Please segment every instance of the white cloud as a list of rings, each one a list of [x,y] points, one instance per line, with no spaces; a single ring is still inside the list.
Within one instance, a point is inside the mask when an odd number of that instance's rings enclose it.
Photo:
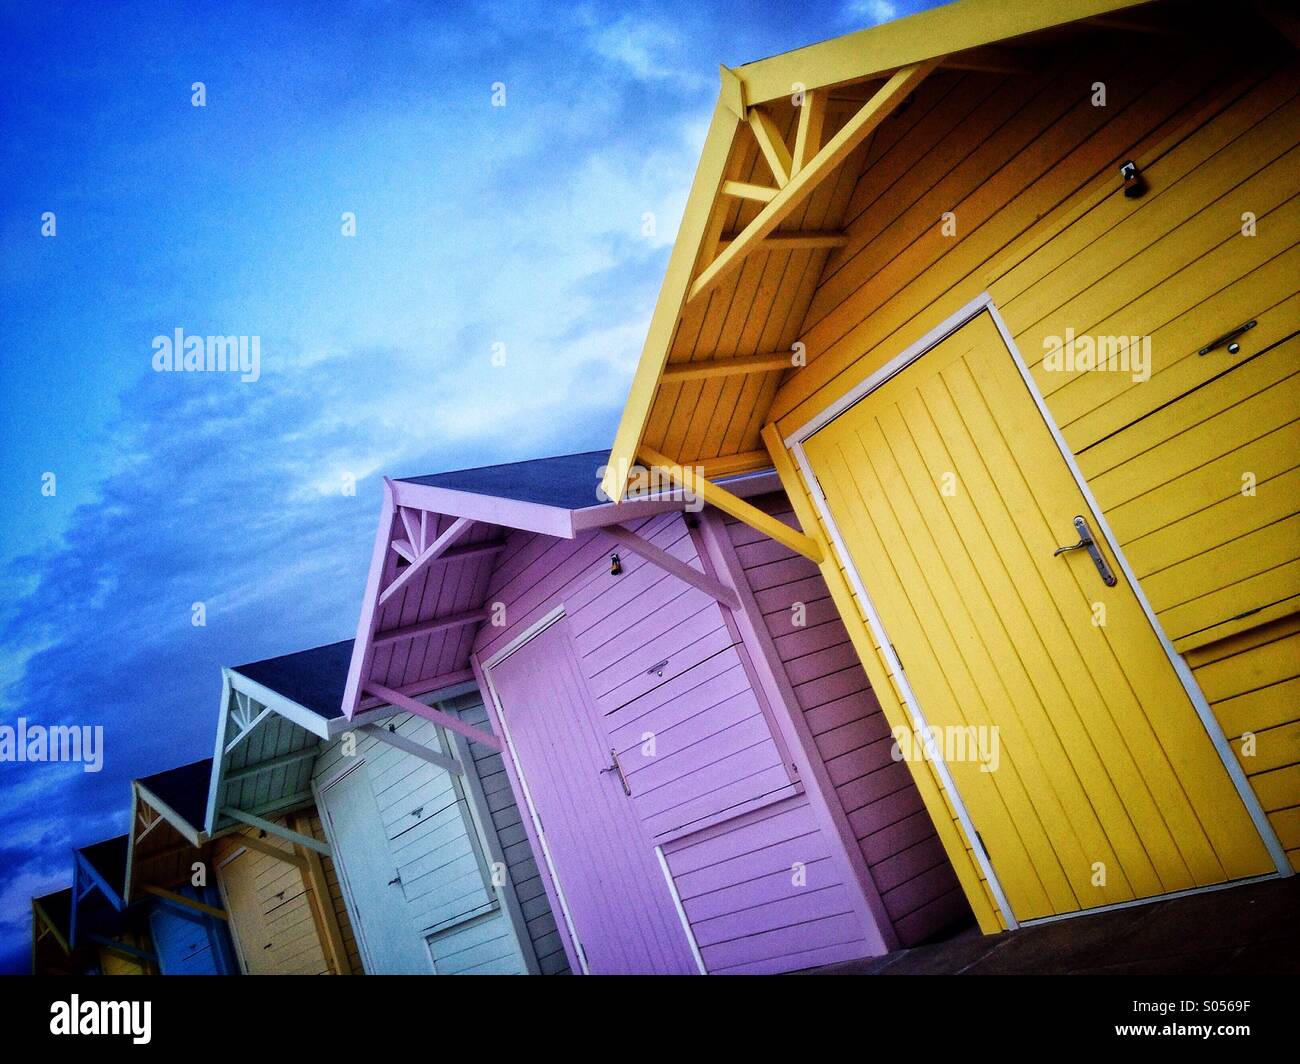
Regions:
[[[875,25],[892,20],[898,17],[897,5],[889,0],[848,0],[843,9],[843,16],[846,21],[861,25]]]

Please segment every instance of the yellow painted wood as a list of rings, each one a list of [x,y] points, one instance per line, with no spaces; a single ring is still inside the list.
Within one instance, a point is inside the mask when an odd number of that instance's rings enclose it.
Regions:
[[[1232,745],[1240,763],[1248,774],[1267,772],[1293,764],[1300,755],[1300,721],[1293,721],[1284,725],[1254,733],[1254,740],[1256,744],[1254,755],[1246,756],[1242,740],[1235,741]]]
[[[777,188],[740,181],[730,180],[724,182],[721,192],[725,195],[766,203],[771,201],[777,194]]]
[[[240,844],[265,855],[292,865],[301,869],[305,867],[305,863],[300,855],[285,847],[282,843],[246,834],[239,837]]]
[[[253,849],[248,850],[220,866],[219,874],[231,917],[231,927],[248,974],[324,974],[329,967],[312,912],[308,895],[299,866]],[[231,842],[246,845],[250,836],[238,835]],[[291,852],[290,844],[286,842],[283,849]]]
[[[778,188],[783,187],[789,182],[792,172],[792,157],[781,133],[770,116],[759,107],[750,107],[748,114],[748,119],[751,129],[767,163]]]
[[[713,205],[722,182],[739,116],[720,104],[713,116],[656,307],[611,452],[609,467],[601,485],[605,493],[613,501],[621,500],[626,489],[627,477],[635,458],[682,307],[690,285],[699,246],[709,228]]]
[[[321,855],[306,847],[295,845],[295,851],[303,858],[305,865],[301,873],[309,893],[311,908],[319,939],[324,947],[331,974],[350,974],[350,962],[326,879]],[[316,818],[299,812],[291,818],[293,830],[325,842]]]
[[[949,766],[1018,918],[1030,918],[1267,872],[1271,865],[1266,851],[1155,635],[1127,585],[1106,589],[1084,553],[1052,558],[1053,545],[1073,541],[1072,515],[1087,508],[991,321],[983,314],[812,436],[806,444],[809,461],[930,724],[946,726],[996,725],[1002,742],[1002,766],[993,773],[966,759]],[[1105,888],[1092,886],[1094,861],[1109,870]],[[1094,602],[1106,604],[1106,625],[1092,624]],[[944,473],[953,473],[956,495],[943,495]]]
[[[819,568],[891,729],[911,727],[911,718],[894,684],[840,563],[827,541],[821,521],[807,494],[807,489],[774,425],[766,427],[764,435],[773,463],[802,528],[818,542],[824,556]],[[912,767],[912,775],[982,932],[993,933],[1006,926],[956,819],[956,815],[930,764]]]
[[[139,959],[128,954],[115,951],[106,946],[99,946],[100,969],[104,975],[142,975],[147,974],[146,965]],[[127,944],[143,948],[135,942],[127,941]]]
[[[1248,539],[1251,533],[1285,520],[1300,510],[1300,468],[1293,468],[1258,483],[1252,495],[1243,494],[1242,471],[1255,469],[1254,465],[1243,465],[1238,457],[1236,466],[1225,473],[1220,491],[1227,497],[1185,517],[1186,497],[1179,500],[1182,506],[1170,508],[1172,520],[1155,531],[1127,542],[1118,531],[1127,558],[1145,587],[1150,576],[1168,573],[1165,580],[1187,578],[1188,571],[1183,564],[1238,539]],[[1266,461],[1300,463],[1300,425],[1300,421],[1291,423],[1291,449],[1283,449],[1287,441],[1277,438],[1275,433],[1264,438],[1272,443],[1263,456]],[[1249,573],[1249,568],[1231,569],[1228,573]],[[1183,488],[1181,481],[1164,487]],[[1294,541],[1291,546],[1300,548],[1300,541]]]
[[[667,366],[661,379],[665,381],[676,381],[702,379],[738,374],[759,373],[785,370],[791,367],[791,354],[783,352],[715,359]]]
[[[792,173],[796,173],[807,165],[816,154],[821,145],[826,112],[827,93],[823,90],[812,89],[804,92],[800,105],[796,133],[796,139],[791,163]]]
[[[1040,213],[1045,213],[1068,194],[1070,180],[1080,181],[1111,161],[1116,146],[1158,135],[1172,111],[1185,104],[1204,80],[1194,68],[1165,69],[1172,57],[1159,55],[1107,71],[1108,85],[1125,96],[1140,96],[1148,103],[1108,117],[1069,90],[1069,78],[1058,73],[1035,98],[1035,107],[1021,110],[991,137],[982,121],[975,126],[985,137],[957,168],[923,193],[874,245],[860,267],[866,275],[834,308],[806,328],[804,336],[812,356],[806,368],[786,378],[770,412],[785,432],[796,428],[863,377],[875,359],[860,361],[866,351],[882,361],[981,293],[980,269]],[[938,221],[945,210],[956,215],[960,240],[945,236]],[[1084,55],[1081,59],[1094,68],[1100,57]]]
[[[140,887],[141,891],[171,902],[223,920],[228,920],[229,916],[224,910],[160,887],[149,884],[145,884]]]
[[[820,563],[823,557],[821,549],[817,542],[756,507],[697,474],[694,470],[652,450],[642,448],[640,456],[646,463],[706,503],[719,509],[816,563]]]
[[[1274,812],[1300,803],[1300,761],[1285,767],[1259,773],[1249,776],[1265,809]]]
[[[741,66],[737,72],[744,80],[749,105],[789,95],[795,83],[816,87],[858,80],[926,59],[938,57],[1138,5],[1136,0],[1055,0],[1050,4],[1009,4],[1002,0],[962,0],[945,6]]]
[[[888,79],[884,86],[828,140],[812,159],[789,180],[736,239],[698,274],[690,289],[689,298],[696,299],[737,267],[752,248],[776,228],[828,174],[841,164],[849,155],[933,70],[935,61],[926,61],[900,70]]]

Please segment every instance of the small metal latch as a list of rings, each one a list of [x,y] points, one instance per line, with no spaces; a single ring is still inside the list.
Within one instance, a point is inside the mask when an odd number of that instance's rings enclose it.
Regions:
[[[616,750],[613,748],[610,749],[611,764],[605,768],[599,770],[598,774],[602,774],[610,772],[616,772],[626,796],[631,797],[631,792],[630,787],[621,766]]]
[[[1239,352],[1241,345],[1233,341],[1239,336],[1257,325],[1257,321],[1253,319],[1238,326],[1212,341],[1198,351],[1198,355],[1203,356],[1226,344],[1228,353],[1235,354]]]
[[[1079,543],[1058,547],[1053,553],[1054,557],[1077,550],[1086,549],[1091,557],[1106,586],[1115,586],[1118,581],[1091,533],[1088,523],[1081,514],[1072,519],[1080,538]]]
[[[653,674],[662,679],[665,669],[670,659],[663,659],[650,667],[646,672],[647,676]]]
[[[388,886],[398,885],[402,882],[400,874],[400,870],[395,877],[388,882]]]
[[[418,818],[422,815],[424,806],[420,806],[412,810],[410,815],[413,817]]]
[[[1134,160],[1127,160],[1120,166],[1120,172],[1123,183],[1123,193],[1125,197],[1131,199],[1141,197],[1147,190],[1146,182]]]

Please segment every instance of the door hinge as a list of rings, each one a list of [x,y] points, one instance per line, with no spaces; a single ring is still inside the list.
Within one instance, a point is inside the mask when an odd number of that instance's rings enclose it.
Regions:
[[[992,865],[991,854],[980,833],[977,829],[975,834],[978,844],[990,866]]]

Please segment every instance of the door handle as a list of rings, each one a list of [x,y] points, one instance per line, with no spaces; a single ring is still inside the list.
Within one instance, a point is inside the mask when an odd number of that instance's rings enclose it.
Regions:
[[[1082,515],[1078,515],[1072,520],[1080,538],[1077,543],[1059,547],[1053,553],[1054,557],[1084,548],[1088,551],[1103,581],[1106,586],[1116,586],[1117,580],[1091,532],[1088,522]]]
[[[610,752],[612,763],[608,766],[598,771],[598,775],[611,772],[616,772],[622,787],[626,796],[631,797],[631,792],[630,787],[621,766],[616,750],[611,747]]]

